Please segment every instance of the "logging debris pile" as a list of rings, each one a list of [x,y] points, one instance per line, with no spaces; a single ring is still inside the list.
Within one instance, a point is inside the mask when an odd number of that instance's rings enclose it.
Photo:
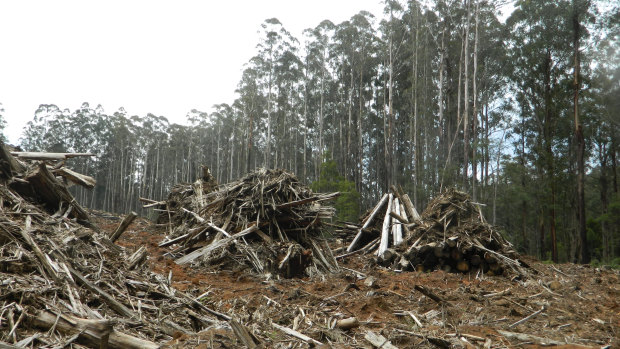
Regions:
[[[385,195],[370,213],[362,218],[362,226],[357,226],[357,235],[346,250],[350,253],[367,252],[374,251],[377,263],[397,269],[424,271],[436,270],[483,273],[488,275],[525,276],[527,265],[518,259],[518,255],[508,241],[491,225],[485,221],[479,203],[473,202],[467,194],[454,189],[448,189],[433,199],[419,216],[409,198],[393,188],[391,192]],[[364,247],[356,248],[365,243]]]
[[[147,257],[145,248],[141,247],[133,251],[118,246],[90,222],[89,214],[79,206],[64,184],[59,171],[71,154],[57,154],[55,159],[48,153],[38,154],[45,161],[31,160],[24,162],[19,159],[37,159],[16,153],[16,157],[0,142],[0,347],[64,347],[75,344],[99,348],[159,348],[158,342],[168,341],[179,333],[193,333],[231,318],[206,307],[190,296],[172,288],[170,279],[150,271],[144,264]],[[120,236],[118,228],[114,236]],[[89,177],[78,174],[82,179]]]
[[[174,257],[177,264],[197,262],[204,266],[225,270],[240,270],[249,268],[260,274],[271,273],[288,278],[309,275],[319,272],[337,272],[338,266],[324,237],[325,233],[322,221],[331,218],[335,213],[332,207],[320,205],[322,201],[335,199],[340,193],[318,194],[303,184],[292,174],[280,169],[275,170],[259,169],[234,182],[217,186],[207,169],[203,167],[203,176],[192,184],[181,184],[174,187],[166,201],[160,202],[145,200],[147,208],[157,205],[163,210],[158,219],[159,223],[166,223],[168,236],[160,243],[159,247],[174,246],[169,254]]]

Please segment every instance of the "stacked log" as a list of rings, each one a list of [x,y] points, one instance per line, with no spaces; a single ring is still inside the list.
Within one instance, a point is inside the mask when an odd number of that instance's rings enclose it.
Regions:
[[[292,174],[280,169],[276,170],[258,169],[237,181],[217,186],[210,177],[205,176],[192,184],[182,184],[175,186],[167,201],[159,204],[165,210],[158,221],[166,222],[168,234],[160,244],[161,247],[174,246],[170,252],[178,264],[199,262],[203,265],[219,268],[240,268],[238,260],[245,260],[245,266],[259,273],[272,272],[286,277],[301,276],[313,271],[337,271],[337,264],[323,238],[326,232],[322,222],[333,217],[334,208],[321,205],[323,201],[334,199],[340,193],[317,194],[303,184]]]
[[[484,273],[491,275],[526,274],[525,264],[520,261],[511,244],[492,226],[485,221],[480,208],[481,204],[473,202],[467,194],[454,189],[448,189],[433,199],[420,216],[415,213],[415,208],[402,210],[399,215],[400,206],[395,209],[391,207],[399,204],[397,196],[402,197],[401,202],[411,203],[407,196],[393,189],[391,193],[386,194],[362,223],[347,251],[352,253],[360,248],[363,235],[368,244],[360,249],[366,251],[373,251],[379,264],[401,270],[427,271],[440,269],[446,271]],[[398,231],[400,226],[406,233],[401,242]],[[377,216],[384,217],[379,231]],[[404,204],[406,209],[410,204]],[[368,229],[374,225],[375,229]]]

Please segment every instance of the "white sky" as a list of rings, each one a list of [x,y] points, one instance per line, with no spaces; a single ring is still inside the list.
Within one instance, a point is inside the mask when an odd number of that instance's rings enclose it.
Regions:
[[[175,1],[111,0],[106,1],[64,0],[0,1],[0,101],[5,109],[4,117],[8,124],[5,133],[11,143],[16,143],[26,122],[32,119],[39,104],[55,104],[62,109],[76,110],[84,101],[93,107],[100,103],[108,114],[124,107],[129,115],[145,115],[149,113],[166,116],[170,122],[183,123],[186,115],[192,108],[210,112],[213,104],[232,103],[235,97],[234,91],[240,79],[243,65],[257,52],[255,48],[259,38],[257,32],[266,18],[276,17],[301,42],[303,29],[317,26],[325,18],[338,24],[364,9],[381,19],[383,7],[380,0],[179,0]]]

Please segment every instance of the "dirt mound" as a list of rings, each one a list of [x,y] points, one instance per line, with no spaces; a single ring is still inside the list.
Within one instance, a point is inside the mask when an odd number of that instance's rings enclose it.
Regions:
[[[215,187],[214,181],[204,177],[191,185],[180,185],[175,187],[166,202],[160,203],[166,210],[159,220],[168,222],[168,236],[159,246],[176,246],[170,253],[179,265],[196,261],[218,269],[236,270],[250,268],[259,273],[273,273],[288,277],[301,276],[321,271],[333,271],[337,269],[337,264],[323,238],[325,233],[322,221],[333,216],[334,208],[321,205],[322,201],[334,199],[339,193],[315,194],[292,174],[282,170],[258,169],[237,181]]]

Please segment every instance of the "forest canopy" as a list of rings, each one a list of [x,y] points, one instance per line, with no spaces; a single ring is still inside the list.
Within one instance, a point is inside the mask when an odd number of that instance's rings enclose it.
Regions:
[[[412,196],[415,206],[422,209],[438,191],[454,186],[469,193],[474,201],[484,204],[485,217],[500,228],[521,252],[556,261],[612,262],[620,256],[620,197],[618,193],[618,172],[620,105],[620,6],[613,1],[561,0],[515,1],[514,10],[504,21],[498,10],[506,2],[495,0],[436,1],[430,2],[386,0],[382,19],[364,11],[339,24],[325,20],[298,38],[291,35],[276,17],[264,21],[255,56],[244,65],[234,102],[215,105],[212,112],[191,110],[184,125],[170,123],[164,115],[128,115],[123,108],[109,114],[103,106],[86,103],[74,111],[51,104],[41,104],[20,139],[20,146],[27,151],[92,152],[96,158],[72,160],[74,169],[98,178],[95,190],[73,189],[79,201],[88,207],[114,212],[142,211],[137,197],[162,200],[175,183],[195,181],[203,164],[209,167],[219,183],[231,181],[258,167],[285,168],[316,189],[347,191],[338,217],[351,220],[373,205],[391,185],[399,185]],[[5,126],[0,103],[0,129]]]

